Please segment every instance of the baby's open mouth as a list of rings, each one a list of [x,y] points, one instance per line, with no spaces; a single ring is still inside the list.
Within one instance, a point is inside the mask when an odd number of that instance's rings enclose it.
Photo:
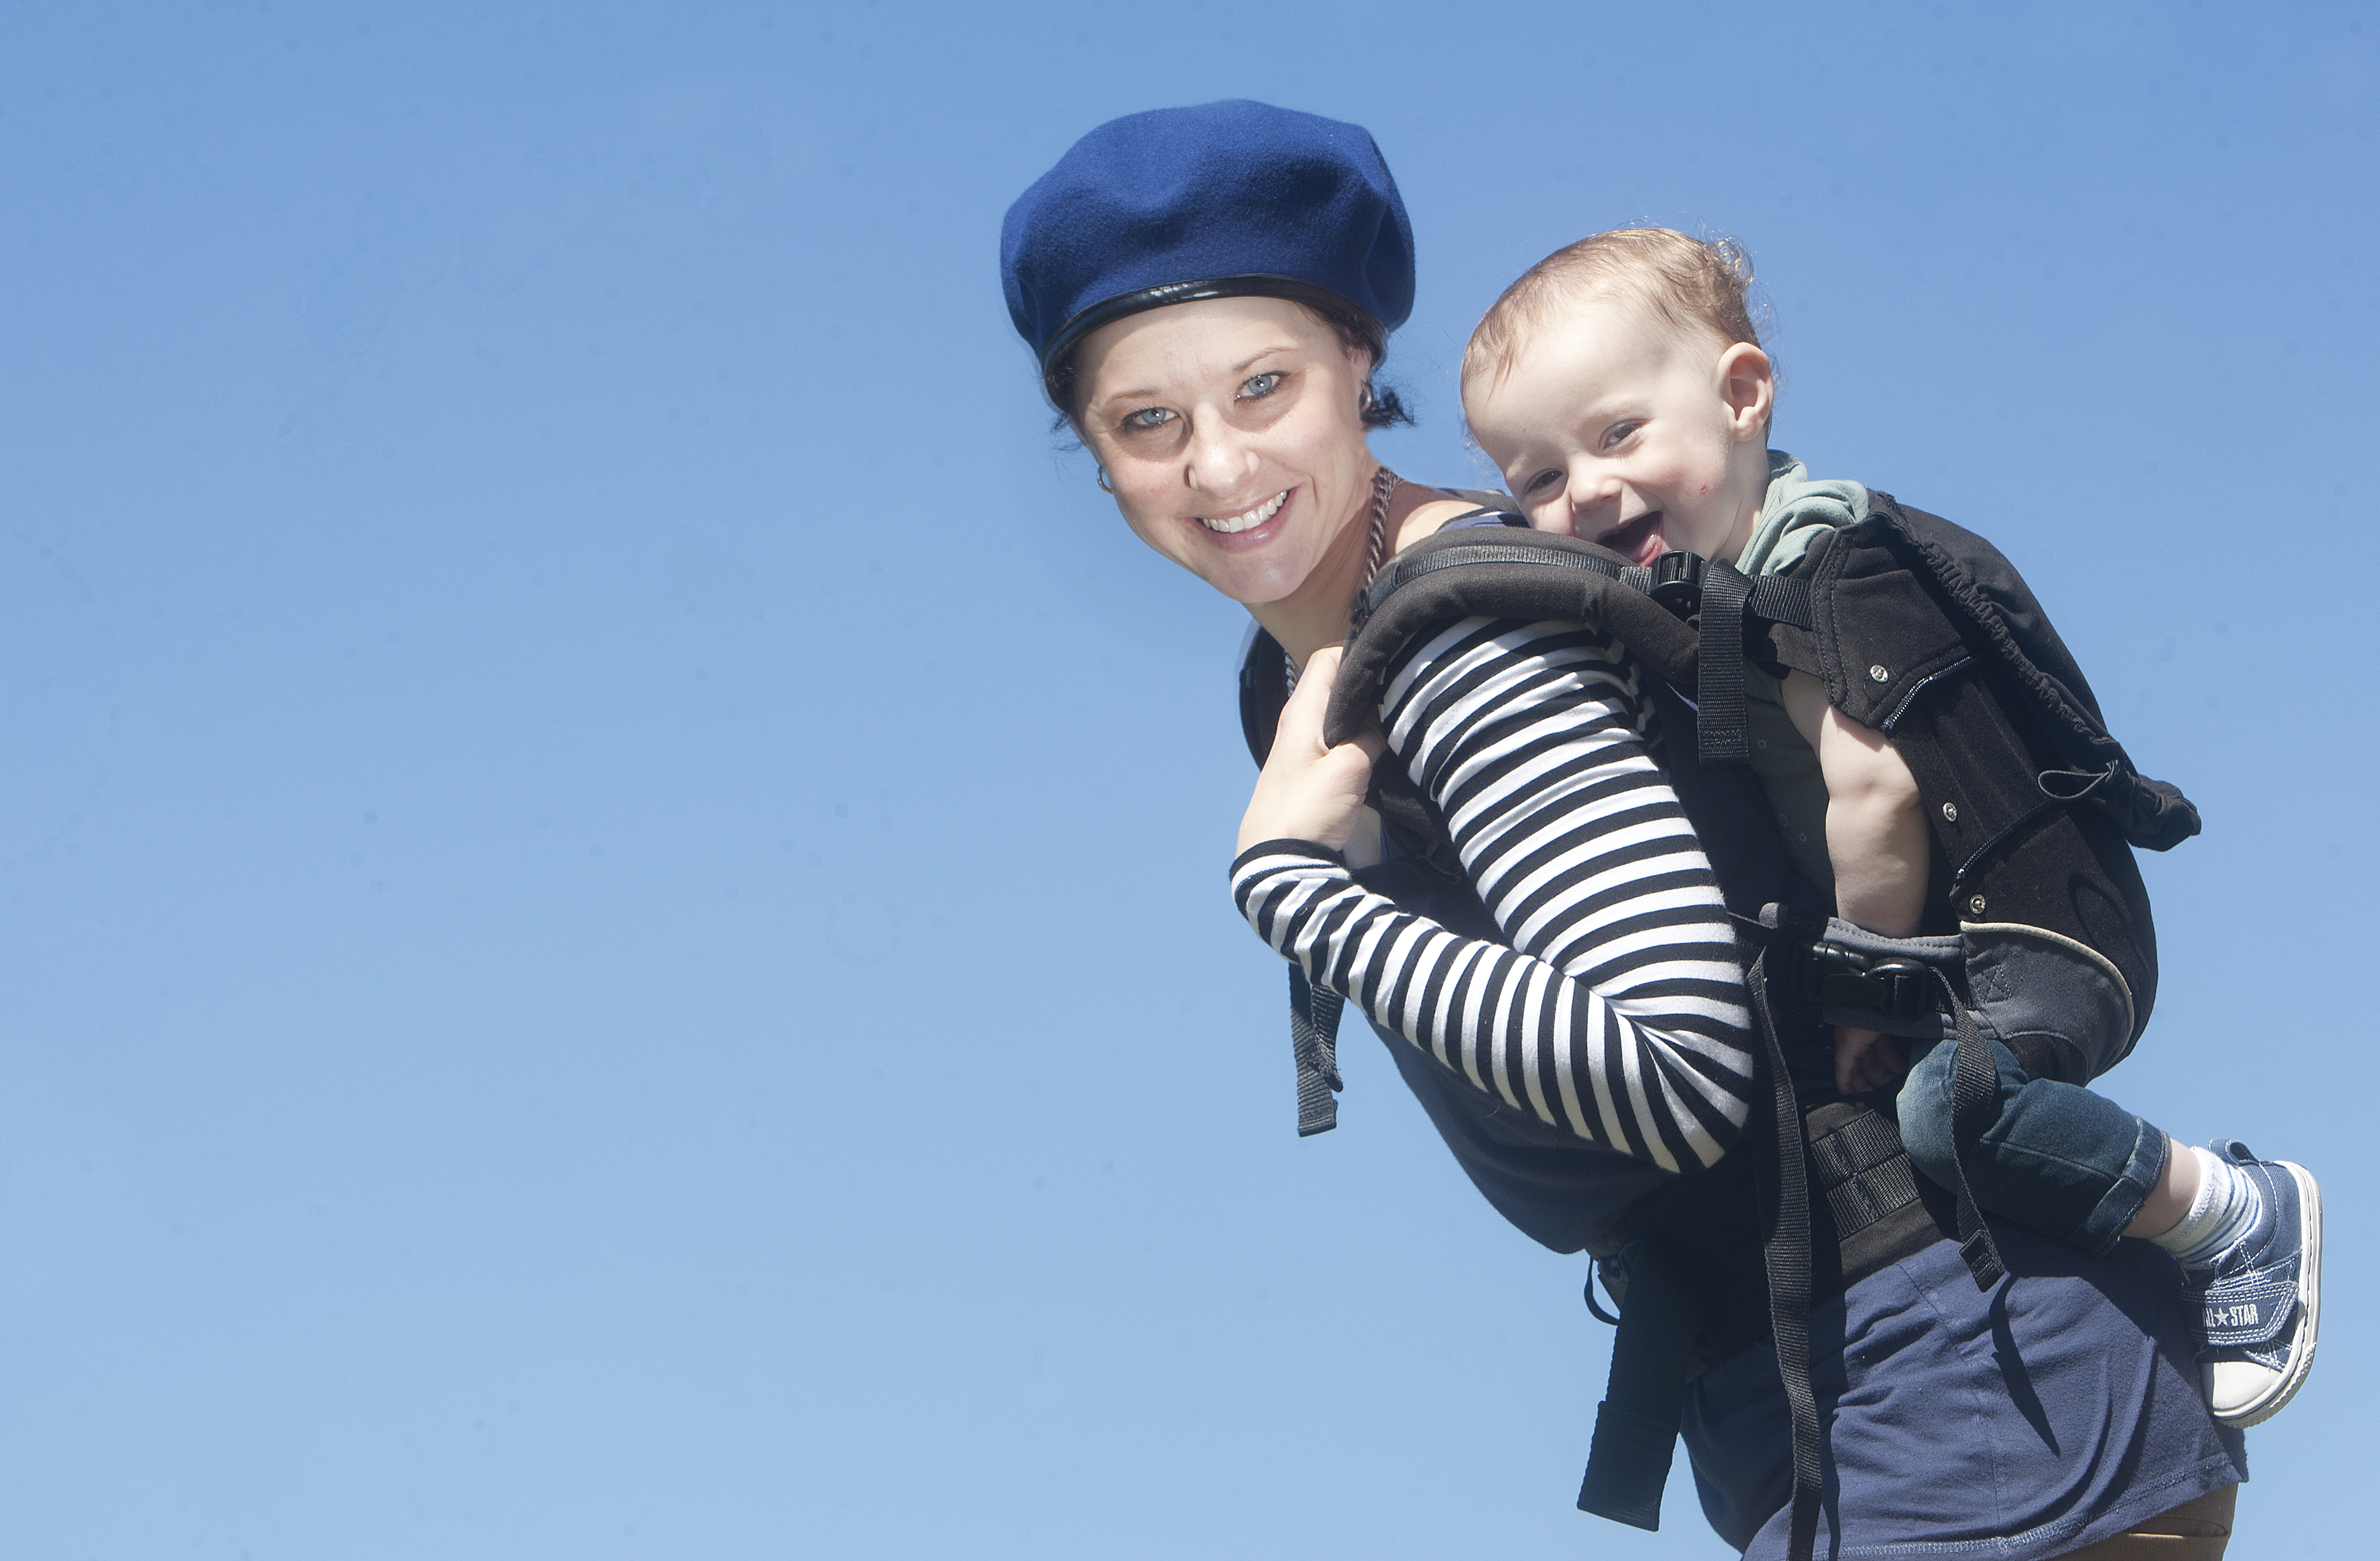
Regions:
[[[1629,558],[1633,563],[1648,567],[1670,548],[1662,531],[1662,511],[1647,511],[1596,539],[1598,544]]]
[[[1284,490],[1269,500],[1240,514],[1220,518],[1196,516],[1200,523],[1211,530],[1225,534],[1234,534],[1245,531],[1262,524],[1276,513],[1289,495],[1289,490]]]

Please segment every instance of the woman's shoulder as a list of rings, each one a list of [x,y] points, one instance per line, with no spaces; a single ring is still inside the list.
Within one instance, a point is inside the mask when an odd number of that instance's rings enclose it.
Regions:
[[[1518,513],[1518,506],[1512,496],[1500,490],[1477,490],[1452,488],[1441,488],[1435,491],[1461,503],[1468,510],[1512,513]]]
[[[1395,552],[1399,552],[1445,527],[1449,522],[1497,513],[1515,513],[1516,507],[1509,496],[1499,492],[1427,487],[1408,483],[1407,488],[1417,493],[1416,501],[1397,518]]]

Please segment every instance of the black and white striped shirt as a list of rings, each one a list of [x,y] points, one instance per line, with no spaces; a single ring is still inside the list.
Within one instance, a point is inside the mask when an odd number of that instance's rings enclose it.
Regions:
[[[1608,637],[1575,625],[1470,618],[1414,645],[1392,670],[1380,712],[1392,752],[1444,819],[1472,884],[1512,946],[1463,938],[1360,887],[1339,859],[1311,842],[1272,840],[1251,848],[1233,863],[1233,896],[1260,936],[1325,985],[1479,1087],[1557,1128],[1673,1170],[1715,1163],[1743,1129],[1753,1069],[1748,1011],[1720,891],[1675,795],[1651,758],[1634,663]]]

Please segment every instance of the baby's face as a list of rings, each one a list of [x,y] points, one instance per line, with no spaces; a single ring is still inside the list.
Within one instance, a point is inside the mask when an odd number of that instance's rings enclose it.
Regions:
[[[1767,360],[1756,348],[1760,407],[1748,424],[1741,373],[1731,374],[1728,351],[1708,336],[1675,330],[1632,299],[1578,299],[1515,348],[1508,375],[1493,383],[1485,377],[1465,394],[1466,413],[1479,445],[1497,464],[1533,527],[1603,544],[1642,565],[1675,549],[1733,562],[1748,537],[1765,492]]]

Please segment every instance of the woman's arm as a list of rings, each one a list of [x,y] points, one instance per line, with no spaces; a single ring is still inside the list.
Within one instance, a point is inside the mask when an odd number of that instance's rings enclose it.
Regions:
[[[1466,940],[1360,887],[1330,849],[1309,839],[1248,840],[1232,873],[1236,898],[1260,935],[1305,971],[1475,1083],[1556,1127],[1672,1169],[1714,1163],[1742,1131],[1750,1091],[1751,1046],[1734,944],[1716,883],[1676,799],[1645,749],[1632,671],[1614,645],[1577,626],[1468,619],[1412,648],[1393,670],[1381,713],[1391,749],[1445,820],[1473,884],[1513,946]],[[1348,750],[1320,749],[1318,699],[1285,711],[1275,763],[1322,764],[1341,793]],[[1251,806],[1251,828],[1300,818],[1277,803],[1293,787],[1275,785],[1273,807]]]

